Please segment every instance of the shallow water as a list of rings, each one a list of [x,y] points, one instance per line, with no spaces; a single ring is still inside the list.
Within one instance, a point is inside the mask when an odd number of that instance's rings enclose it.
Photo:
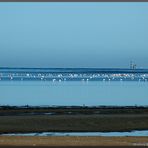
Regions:
[[[2,135],[17,136],[148,136],[148,130],[142,130],[144,131],[140,131],[124,132],[51,132],[35,133],[16,133],[18,134],[14,133],[6,134],[1,134],[2,137]]]
[[[130,81],[90,81],[86,82],[80,81],[64,81],[60,82],[44,81],[0,81],[0,104],[3,105],[86,105],[90,106],[103,105],[148,105],[148,82]]]

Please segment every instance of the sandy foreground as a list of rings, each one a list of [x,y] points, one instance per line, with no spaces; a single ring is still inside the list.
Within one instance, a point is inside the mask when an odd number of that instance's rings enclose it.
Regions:
[[[50,137],[42,137],[32,136],[34,137],[28,136],[0,136],[0,146],[148,146],[148,137],[100,137],[88,137],[70,136]]]

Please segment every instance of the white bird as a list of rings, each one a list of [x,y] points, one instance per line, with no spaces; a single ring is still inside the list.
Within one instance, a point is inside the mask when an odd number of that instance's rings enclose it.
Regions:
[[[53,82],[57,81],[55,80],[57,79],[52,79]]]

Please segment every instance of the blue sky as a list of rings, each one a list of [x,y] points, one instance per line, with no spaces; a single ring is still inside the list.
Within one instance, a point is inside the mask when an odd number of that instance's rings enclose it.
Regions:
[[[102,3],[64,3],[43,3],[0,3],[0,67],[6,66],[9,67],[99,67],[128,68],[130,60],[134,60],[139,68],[148,68],[148,3],[125,3],[108,2]]]

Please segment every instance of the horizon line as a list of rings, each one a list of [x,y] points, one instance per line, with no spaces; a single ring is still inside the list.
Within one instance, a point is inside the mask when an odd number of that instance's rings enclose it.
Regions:
[[[141,68],[131,69],[130,67],[126,68],[114,67],[115,68],[111,67],[102,67],[104,68],[98,67],[0,67],[0,69],[120,69],[135,70],[144,70],[142,69],[146,70],[147,69],[148,71],[148,68]]]

